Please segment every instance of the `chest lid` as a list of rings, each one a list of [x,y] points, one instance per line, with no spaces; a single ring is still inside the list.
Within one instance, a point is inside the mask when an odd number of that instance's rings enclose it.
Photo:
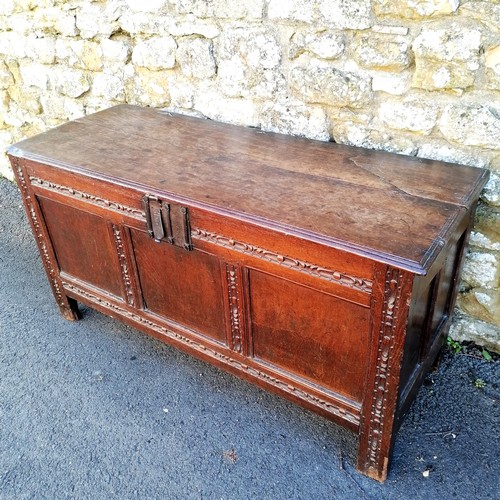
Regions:
[[[129,105],[120,105],[71,122],[12,146],[9,155],[27,158],[60,168],[137,187],[174,195],[223,214],[354,252],[419,273],[426,273],[457,222],[474,204],[488,178],[488,171],[471,167],[282,135]]]

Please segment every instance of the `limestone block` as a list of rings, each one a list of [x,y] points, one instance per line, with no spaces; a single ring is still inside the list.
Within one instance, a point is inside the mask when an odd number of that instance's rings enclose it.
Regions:
[[[467,255],[462,274],[462,280],[469,288],[480,288],[491,289],[499,286],[500,278],[500,262],[499,255],[495,252],[490,252],[470,251]]]
[[[0,89],[6,89],[13,84],[14,84],[14,78],[11,72],[8,67],[3,60],[0,60]]]
[[[194,109],[201,112],[210,119],[226,123],[245,126],[256,126],[260,126],[258,110],[255,103],[252,100],[240,98],[228,98],[220,94],[219,92],[201,87],[198,87],[195,97]]]
[[[353,53],[355,60],[361,65],[368,68],[390,70],[401,70],[406,68],[413,62],[410,53],[410,43],[408,38],[403,36],[369,33],[371,34],[360,34],[354,38]]]
[[[489,164],[489,155],[480,150],[479,151],[471,148],[451,145],[446,140],[427,137],[423,143],[419,146],[418,155],[419,157],[472,166],[486,168]]]
[[[0,54],[5,56],[9,56],[15,58],[21,58],[25,57],[25,53],[26,39],[23,35],[19,35],[15,33],[11,32],[0,32]]]
[[[323,59],[335,59],[343,53],[345,46],[345,36],[341,33],[328,30],[308,30],[295,32],[290,40],[289,57],[294,59],[306,52]]]
[[[318,5],[319,11],[322,16],[322,20],[329,26],[341,29],[364,29],[368,28],[373,24],[372,17],[371,0],[318,0]]]
[[[130,9],[134,12],[139,13],[143,12],[152,13],[156,13],[169,4],[168,0],[150,0],[146,1],[142,0],[125,0],[125,2]]]
[[[489,166],[492,170],[497,170],[495,171],[500,172],[500,150],[495,150],[491,155]]]
[[[236,55],[242,58],[243,56],[248,60],[248,65],[254,68],[261,66],[266,69],[271,69],[275,68],[279,65],[281,58],[281,51],[276,37],[272,31],[264,28],[253,28],[250,30],[241,28],[230,29],[222,33],[218,51],[219,59],[229,59]]]
[[[216,65],[213,53],[213,45],[212,41],[202,38],[194,38],[192,39],[183,39],[178,42],[177,59],[180,65],[182,73],[187,77],[204,78],[210,78],[216,74]]]
[[[165,36],[138,41],[133,50],[132,57],[132,61],[134,65],[153,70],[157,70],[173,68],[175,65],[175,53],[177,45],[173,37],[169,36]]]
[[[330,117],[332,124],[332,136],[336,142],[347,145],[363,147],[371,149],[380,150],[408,155],[415,155],[417,148],[414,142],[410,139],[400,134],[396,135],[388,133],[382,130],[377,130],[362,123],[358,123],[351,121],[335,121],[335,117]]]
[[[224,19],[262,19],[264,0],[215,0],[211,1],[201,0],[173,0],[172,2],[175,6],[177,11],[181,14],[187,14],[191,13],[195,16],[201,18],[214,17]]]
[[[458,89],[467,89],[473,86],[475,82],[476,74],[479,65],[477,61],[467,63],[452,61],[448,62],[442,61],[436,61],[416,58],[416,68],[412,84],[416,88],[431,90]]]
[[[2,2],[0,2],[0,15],[7,16],[8,16],[12,15],[15,11],[16,4],[16,0],[2,0]]]
[[[480,21],[493,31],[498,33],[500,30],[500,3],[496,0],[492,0],[488,1],[475,1],[461,2],[464,4],[459,8],[459,13],[470,18],[476,19]]]
[[[500,175],[492,170],[490,173],[490,178],[483,191],[482,195],[482,199],[488,204],[493,206],[500,207]]]
[[[425,27],[413,43],[413,50],[415,54],[416,69],[413,83],[415,87],[431,90],[459,88],[464,89],[474,84],[476,72],[479,67],[479,52],[481,45],[481,32],[477,27],[472,27],[467,24],[455,22],[437,22]]]
[[[181,19],[175,18],[170,18],[168,22],[168,31],[171,35],[176,37],[181,36],[200,35],[206,38],[212,39],[216,37],[220,34],[220,29],[217,22],[210,20],[198,19],[191,14],[190,14]]]
[[[53,67],[49,76],[52,88],[57,92],[65,96],[76,98],[80,96],[90,89],[90,79],[88,73],[81,70],[69,68],[64,66]]]
[[[14,12],[18,12],[29,11],[33,10],[36,8],[46,8],[52,6],[56,2],[60,2],[64,3],[65,0],[14,0]]]
[[[35,26],[34,15],[30,12],[22,12],[10,15],[7,19],[7,28],[12,31],[17,33],[26,35],[28,34],[32,34]]]
[[[42,94],[40,98],[44,115],[49,119],[58,122],[69,120],[73,120],[84,116],[84,108],[82,103],[71,98],[61,95],[57,92],[48,92]]]
[[[59,7],[48,7],[50,8],[38,9],[33,13],[34,18],[33,23],[33,27],[38,31],[53,35],[61,35],[67,37],[77,36],[78,32],[76,25],[76,17],[74,11],[66,11]]]
[[[437,122],[439,108],[425,100],[417,97],[411,97],[403,100],[387,99],[382,101],[379,107],[379,115],[382,121],[388,126],[397,130],[406,130],[426,135],[430,134]]]
[[[289,135],[303,136],[308,138],[326,141],[330,139],[328,119],[324,110],[320,107],[309,107],[302,104],[280,103],[271,102],[263,106],[261,112],[261,128],[266,131],[282,133]]]
[[[73,39],[59,38],[56,42],[55,48],[57,61],[74,68],[98,71],[103,67],[103,51],[99,43],[88,40],[77,40]]]
[[[123,31],[132,35],[143,34],[150,35],[163,36],[169,34],[168,26],[172,20],[171,16],[156,13],[142,12],[136,12],[131,10],[127,10],[118,18],[118,24]]]
[[[458,341],[472,341],[493,351],[500,353],[500,328],[489,323],[478,320],[457,312],[456,312],[450,329],[449,336]]]
[[[123,72],[112,74],[102,73],[96,73],[94,76],[92,86],[92,95],[105,98],[105,99],[115,101],[124,101],[125,97],[125,86]]]
[[[80,7],[76,12],[76,25],[79,30],[81,38],[90,39],[97,36],[108,37],[119,29],[118,20],[122,12],[123,6],[119,0],[109,0],[102,4],[83,2]]]
[[[470,245],[476,247],[486,250],[500,251],[500,210],[480,204],[477,210],[475,224],[470,236]]]
[[[29,123],[33,120],[33,116],[40,114],[42,110],[40,102],[40,93],[38,89],[37,89],[18,86],[9,88],[9,93],[10,101],[9,106],[9,111],[3,120],[8,124],[17,127],[23,126],[25,123]]]
[[[261,19],[263,15],[264,0],[214,0],[214,17],[222,19]]]
[[[103,39],[100,44],[100,48],[102,52],[103,66],[107,72],[112,72],[121,71],[130,58],[132,50],[132,44],[129,38],[124,37],[123,39]]]
[[[281,59],[281,49],[276,37],[271,29],[258,27],[249,29],[239,28],[229,29],[221,34],[216,50],[216,56],[219,62],[218,67],[218,79],[222,92],[228,97],[246,97],[250,96],[267,97],[274,94],[284,78],[279,71],[279,66]]]
[[[160,107],[168,106],[170,101],[169,91],[168,91],[171,72],[163,70],[161,71],[153,71],[146,68],[138,67],[128,64],[125,68],[124,72],[125,80],[125,90],[126,102],[143,106]]]
[[[85,98],[85,114],[87,115],[101,111],[110,107],[117,104],[117,100],[108,99],[102,96],[88,95]]]
[[[491,47],[485,52],[485,60],[484,64],[486,69],[487,84],[487,88],[494,90],[500,90],[500,44],[495,46]]]
[[[375,92],[379,91],[394,95],[402,95],[408,92],[410,88],[413,74],[411,71],[393,72],[372,70],[369,73],[372,79],[372,90]]]
[[[485,322],[500,326],[500,290],[474,289],[469,292],[460,294],[458,304],[461,310],[468,314]]]
[[[204,0],[173,0],[172,3],[175,7],[177,12],[181,14],[186,14],[191,13],[195,16],[201,18],[214,16],[214,7],[213,2],[209,2]]]
[[[485,104],[481,103],[467,103],[461,102],[456,104],[452,104],[446,107],[440,120],[439,127],[442,133],[448,140],[461,144],[472,146],[479,146],[487,148],[495,149],[499,148],[500,140],[500,104],[494,102],[488,103],[488,99],[484,99]]]
[[[301,22],[312,23],[314,16],[314,2],[297,0],[270,0],[268,7],[268,17],[271,19],[281,19],[291,21],[297,21]]]
[[[195,91],[194,88],[193,81],[188,78],[179,77],[171,80],[169,86],[169,90],[171,98],[170,105],[171,107],[176,108],[191,109],[194,105],[194,95]]]
[[[28,87],[32,86],[44,90],[46,90],[48,86],[50,67],[45,65],[40,64],[36,62],[22,62],[19,66],[20,71],[22,79],[24,85]]]
[[[289,80],[290,89],[300,98],[308,103],[317,103],[341,107],[345,106],[358,108],[370,103],[372,99],[372,94],[370,86],[370,79],[352,72],[346,72],[332,67],[315,65],[310,65],[306,67],[296,66],[290,71]]]
[[[3,90],[0,90],[0,130],[7,128],[8,124],[4,122],[8,112],[10,101],[10,96],[7,91]]]
[[[44,64],[51,64],[55,62],[55,46],[56,42],[55,38],[51,37],[38,38],[33,36],[27,36],[25,43],[25,56]]]
[[[9,103],[8,113],[4,116],[4,121],[7,126],[14,127],[15,129],[19,129],[25,125],[29,121],[30,117],[30,113],[25,108],[26,104],[21,97],[22,93],[20,90],[16,90],[16,94]],[[18,102],[22,102],[23,106],[21,107]],[[26,96],[27,97],[26,101],[30,98]],[[38,106],[40,105],[38,101]]]
[[[403,18],[416,19],[441,16],[456,12],[460,4],[460,0],[373,0],[373,8],[376,14],[380,16],[403,17]]]

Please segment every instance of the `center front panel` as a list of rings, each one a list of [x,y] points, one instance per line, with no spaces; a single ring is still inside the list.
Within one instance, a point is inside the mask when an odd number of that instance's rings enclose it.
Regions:
[[[278,367],[358,402],[362,401],[369,351],[369,309],[322,292],[255,270],[249,270],[249,284],[251,308],[251,327],[254,357]]]
[[[135,257],[145,309],[176,322],[220,342],[226,343],[225,313],[220,263],[216,257],[199,251],[189,251],[165,242],[157,243],[144,232],[131,229],[131,234]]]

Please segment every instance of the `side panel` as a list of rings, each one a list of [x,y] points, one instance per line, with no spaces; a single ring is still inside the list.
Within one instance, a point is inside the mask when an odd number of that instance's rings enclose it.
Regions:
[[[401,377],[399,405],[399,417],[400,421],[409,407],[423,379],[437,357],[448,329],[455,302],[463,261],[463,257],[470,231],[470,224],[473,219],[473,212],[468,217],[464,218],[440,256],[431,268],[427,276],[417,277],[414,282],[408,322]]]

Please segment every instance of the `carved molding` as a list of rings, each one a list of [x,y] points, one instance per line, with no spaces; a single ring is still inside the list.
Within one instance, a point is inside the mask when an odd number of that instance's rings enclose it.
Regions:
[[[370,427],[368,441],[369,445],[368,452],[368,466],[375,468],[379,465],[380,461],[382,439],[384,427],[387,396],[391,379],[390,375],[394,358],[392,354],[396,340],[395,333],[400,305],[402,279],[403,275],[402,271],[390,267],[386,272],[385,278],[384,301],[379,333],[375,379],[371,405]]]
[[[226,266],[226,273],[228,288],[228,292],[229,308],[231,329],[232,345],[233,350],[239,353],[242,353],[242,330],[240,314],[241,302],[239,295],[239,271],[236,265],[228,264]]]
[[[372,290],[372,281],[366,279],[360,278],[338,271],[327,269],[314,264],[296,259],[245,243],[234,240],[224,236],[197,228],[192,228],[192,234],[193,238],[210,242],[214,244],[256,257],[309,275],[318,278],[366,293],[370,294]]]
[[[122,236],[122,231],[120,227],[116,225],[112,225],[112,229],[121,270],[122,276],[122,280],[124,284],[125,292],[126,296],[126,300],[129,305],[134,306],[135,304],[132,282],[129,271]]]
[[[121,214],[125,213],[130,216],[137,219],[145,220],[145,212],[133,208],[86,193],[73,188],[61,185],[35,177],[29,177],[32,184],[54,192],[57,192],[72,197],[84,200],[94,205],[108,209]]]
[[[62,307],[67,307],[65,296],[62,292],[59,280],[59,274],[54,266],[45,241],[40,224],[34,206],[23,171],[18,159],[14,157],[14,163],[16,168],[20,186],[24,197],[33,226],[35,236],[41,251],[41,255],[50,279],[56,300],[57,304]]]
[[[301,389],[295,387],[253,367],[243,363],[206,346],[157,324],[152,321],[141,316],[132,311],[127,310],[115,304],[96,296],[73,285],[63,281],[63,286],[68,290],[73,292],[87,299],[92,302],[117,313],[149,328],[171,339],[186,345],[195,350],[211,357],[227,365],[232,366],[241,372],[245,372],[295,396],[296,397],[323,409],[325,411],[352,423],[359,426],[360,419],[359,415],[351,412],[332,403],[326,401]]]

